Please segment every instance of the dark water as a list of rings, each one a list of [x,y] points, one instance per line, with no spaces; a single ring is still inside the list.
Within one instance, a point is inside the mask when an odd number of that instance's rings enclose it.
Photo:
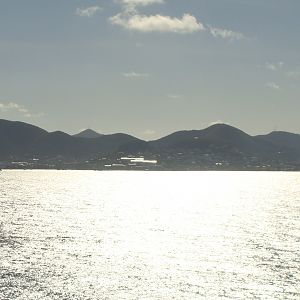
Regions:
[[[300,299],[300,173],[166,172],[104,172],[82,171],[1,171],[0,176],[0,299],[200,299]]]

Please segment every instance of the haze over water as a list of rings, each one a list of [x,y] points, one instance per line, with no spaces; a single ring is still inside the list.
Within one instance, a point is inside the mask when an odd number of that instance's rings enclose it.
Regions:
[[[83,171],[1,171],[0,176],[0,214],[1,218],[0,237],[0,299],[94,299],[216,299],[220,298],[239,299],[300,299],[300,173],[242,172],[105,172]]]

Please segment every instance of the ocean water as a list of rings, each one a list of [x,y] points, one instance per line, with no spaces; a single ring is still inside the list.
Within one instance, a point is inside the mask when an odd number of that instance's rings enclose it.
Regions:
[[[64,300],[109,299],[291,299],[300,299],[300,173],[236,172],[107,172],[85,171],[4,171],[0,175],[0,299],[50,299]]]

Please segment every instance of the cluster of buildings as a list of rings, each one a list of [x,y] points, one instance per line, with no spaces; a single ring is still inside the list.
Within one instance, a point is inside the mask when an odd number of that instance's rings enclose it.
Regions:
[[[16,160],[5,162],[0,162],[0,168],[15,169],[75,169],[98,170],[271,170],[294,171],[300,170],[300,163],[290,162],[280,159],[272,157],[263,159],[255,156],[251,156],[240,153],[231,153],[219,152],[203,153],[198,151],[170,152],[165,151],[161,153],[149,153],[145,154],[141,153],[129,155],[131,154],[118,153],[87,159],[66,159],[62,156],[58,156],[54,158],[47,158],[41,159],[35,158],[18,161]]]

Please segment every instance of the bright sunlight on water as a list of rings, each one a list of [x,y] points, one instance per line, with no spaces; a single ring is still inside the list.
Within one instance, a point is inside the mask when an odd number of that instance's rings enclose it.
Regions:
[[[1,225],[0,230],[0,299],[66,299],[78,300],[95,299],[239,299],[300,299],[300,173],[230,172],[106,172],[84,171],[1,171],[0,176]]]

